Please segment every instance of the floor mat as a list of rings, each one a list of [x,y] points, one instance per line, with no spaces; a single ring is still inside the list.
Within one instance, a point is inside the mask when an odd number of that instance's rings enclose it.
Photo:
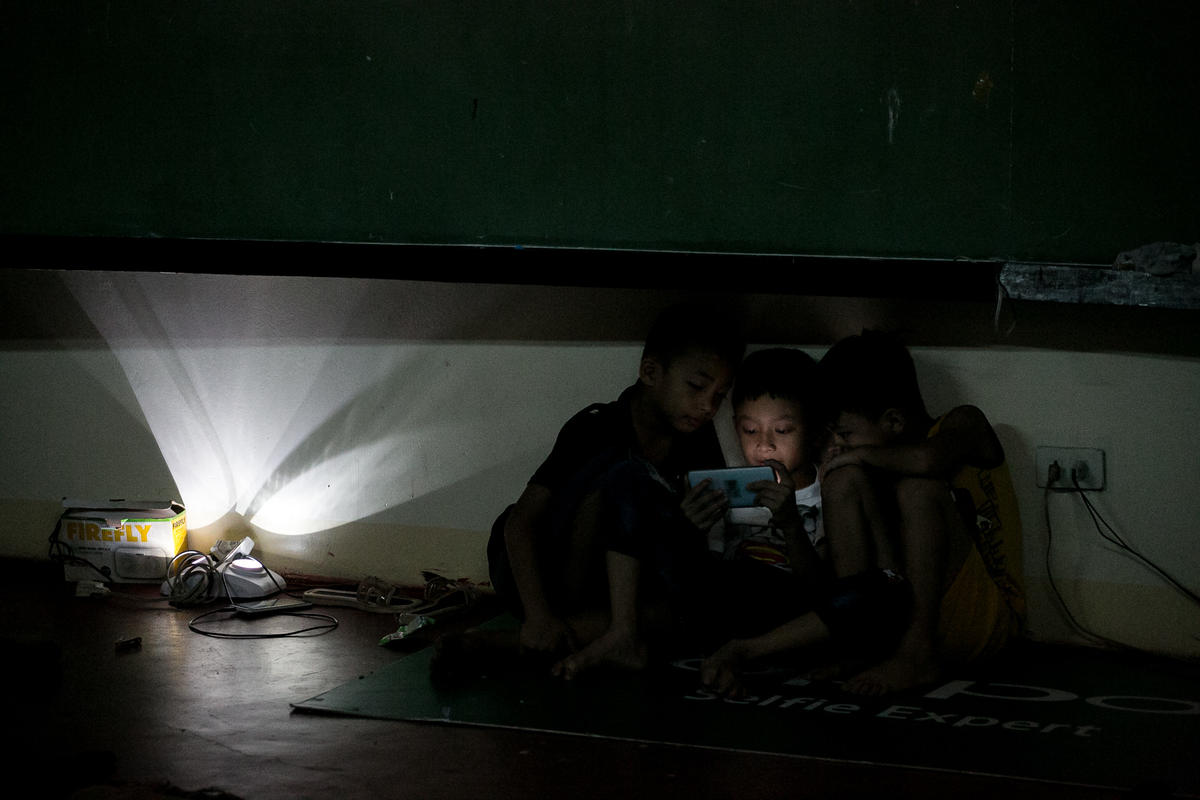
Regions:
[[[836,682],[808,681],[787,668],[763,669],[746,677],[752,694],[736,701],[717,698],[697,686],[698,659],[682,659],[639,675],[592,672],[565,683],[544,673],[498,667],[481,668],[448,686],[430,679],[430,647],[376,672],[293,705],[297,711],[390,719],[555,732],[565,734],[1015,777],[1119,789],[1147,789],[1200,798],[1200,673],[1188,665],[1079,648],[1024,645],[978,672],[958,674],[925,689],[880,699],[862,699],[843,693]]]

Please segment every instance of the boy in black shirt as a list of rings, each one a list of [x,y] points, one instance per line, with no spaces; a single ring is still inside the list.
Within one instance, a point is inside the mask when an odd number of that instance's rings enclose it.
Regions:
[[[745,347],[716,314],[702,308],[679,306],[662,314],[646,339],[636,381],[613,402],[588,406],[564,425],[548,458],[536,471],[517,502],[503,513],[494,526],[488,548],[492,585],[520,619],[520,649],[553,657],[553,673],[569,679],[588,667],[602,663],[629,669],[644,668],[648,659],[647,627],[673,620],[686,608],[689,589],[707,557],[705,537],[680,512],[687,470],[724,466],[724,458],[711,420],[724,400]]]

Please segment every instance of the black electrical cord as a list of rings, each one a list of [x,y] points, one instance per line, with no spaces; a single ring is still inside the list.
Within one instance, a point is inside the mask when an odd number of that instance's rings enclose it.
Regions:
[[[235,615],[244,609],[229,591],[224,572],[217,567],[250,556],[236,555],[231,558],[227,556],[221,563],[212,563],[212,559],[208,558],[210,565],[208,571],[211,581],[218,581],[229,605],[200,614],[188,622],[189,629],[198,634],[213,638],[228,639],[251,639],[304,638],[321,635],[337,628],[339,623],[335,617],[317,612],[285,611],[274,612],[269,616],[286,616],[319,620],[319,624],[279,633],[233,633],[225,631],[206,630],[198,626],[200,622],[218,614],[226,614]],[[290,596],[273,576],[268,570],[268,576],[278,591]]]
[[[234,633],[225,631],[207,630],[200,628],[198,623],[217,614],[237,615],[238,609],[237,605],[229,605],[200,614],[188,622],[189,629],[198,634],[218,639],[257,639],[304,638],[321,635],[337,628],[339,624],[337,619],[329,615],[319,613],[297,612],[278,612],[270,616],[285,616],[321,620],[322,624],[276,633]]]
[[[1107,522],[1079,484],[1076,474],[1072,471],[1072,482],[1099,535],[1120,550],[1155,572],[1177,590],[1195,603],[1200,604],[1200,596],[1185,586],[1152,560],[1143,555],[1127,543],[1113,527]]]
[[[166,583],[168,601],[173,607],[181,608],[205,604],[212,596],[217,574],[216,564],[209,555],[196,550],[184,550],[174,556],[168,565]]]
[[[1058,587],[1054,577],[1052,565],[1053,529],[1051,519],[1049,499],[1052,491],[1060,494],[1065,490],[1052,490],[1049,486],[1058,480],[1058,476],[1052,474],[1043,495],[1043,504],[1047,536],[1045,559],[1048,581],[1061,608],[1074,628],[1080,633],[1087,637],[1118,649],[1154,656],[1161,655],[1098,634],[1084,626],[1074,615]],[[1141,562],[1156,571],[1183,593],[1196,600],[1196,595],[1176,581],[1151,561],[1129,546],[1099,513],[1078,482],[1076,473],[1072,471],[1071,478],[1075,488],[1065,491],[1079,496],[1092,519],[1101,537],[1133,556]],[[1106,535],[1099,522],[1109,529],[1110,534]]]
[[[1071,624],[1077,631],[1090,638],[1119,646],[1124,646],[1093,632],[1078,621],[1074,615],[1060,590],[1054,577],[1052,562],[1053,536],[1053,527],[1051,519],[1049,498],[1052,490],[1047,486],[1044,492],[1043,499],[1044,514],[1047,533],[1047,540],[1045,552],[1045,563],[1048,581],[1053,592],[1061,608]]]

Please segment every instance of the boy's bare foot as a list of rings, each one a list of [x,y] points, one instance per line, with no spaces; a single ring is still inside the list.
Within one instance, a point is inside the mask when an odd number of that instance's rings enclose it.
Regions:
[[[552,669],[553,674],[570,681],[583,671],[601,665],[612,667],[624,671],[640,671],[648,665],[648,650],[645,643],[632,637],[615,632],[609,631],[580,650],[556,663]]]
[[[898,652],[881,662],[858,673],[844,682],[842,688],[848,693],[869,697],[879,697],[936,682],[942,676],[942,666],[936,659],[926,656],[913,656]]]

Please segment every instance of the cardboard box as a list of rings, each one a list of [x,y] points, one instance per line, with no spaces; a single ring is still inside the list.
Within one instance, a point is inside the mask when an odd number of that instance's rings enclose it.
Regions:
[[[103,580],[118,583],[155,583],[164,580],[171,560],[186,547],[186,510],[178,501],[134,501],[114,500],[99,502],[64,500],[64,512],[55,531],[56,554],[64,561],[64,576],[68,581]]]

